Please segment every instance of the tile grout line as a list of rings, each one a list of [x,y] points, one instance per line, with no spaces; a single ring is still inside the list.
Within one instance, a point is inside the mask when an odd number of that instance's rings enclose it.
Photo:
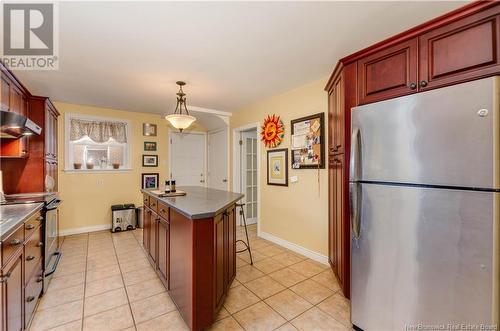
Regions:
[[[83,330],[84,323],[85,307],[85,297],[87,285],[87,267],[88,261],[89,241],[89,235],[87,232],[87,237],[86,242],[87,246],[86,255],[86,259],[84,275],[84,286],[83,301],[82,310],[81,323],[80,330]]]
[[[126,294],[127,300],[128,305],[132,319],[134,329],[137,330],[137,326],[134,315],[132,310],[131,303],[127,289],[126,285],[125,287],[125,282],[123,276],[123,274],[120,263],[118,259],[118,255],[116,251],[116,247],[115,242],[112,236],[111,235],[111,239],[113,243],[113,248],[116,258],[118,261],[118,267],[120,271],[120,274],[124,289]],[[132,235],[135,239],[135,237],[132,233]]]

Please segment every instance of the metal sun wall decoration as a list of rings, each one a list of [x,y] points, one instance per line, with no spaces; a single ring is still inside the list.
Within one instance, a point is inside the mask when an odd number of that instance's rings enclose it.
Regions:
[[[264,143],[267,148],[274,148],[280,145],[284,138],[284,126],[283,122],[280,118],[280,116],[272,115],[268,115],[265,119],[263,124],[261,128],[262,129],[261,134],[261,139]]]

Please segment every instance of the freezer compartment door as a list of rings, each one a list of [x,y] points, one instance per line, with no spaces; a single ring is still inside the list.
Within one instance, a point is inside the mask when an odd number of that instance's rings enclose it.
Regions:
[[[498,261],[498,253],[494,253],[493,246],[494,236],[498,237],[498,207],[499,193],[365,184],[361,184],[361,222],[358,237],[351,238],[352,252],[351,288],[352,323],[364,330],[415,330],[417,325],[443,325],[463,323],[470,324],[490,324],[498,319],[498,269],[494,266]]]
[[[471,82],[353,108],[352,119],[353,146],[360,146],[351,157],[355,157],[361,166],[354,180],[392,182],[467,187],[490,188],[499,188],[499,150],[498,141],[500,120],[498,106],[499,92],[499,76]]]

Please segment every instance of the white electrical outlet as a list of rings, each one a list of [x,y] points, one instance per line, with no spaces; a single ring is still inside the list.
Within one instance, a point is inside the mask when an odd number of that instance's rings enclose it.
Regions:
[[[291,176],[290,179],[291,183],[295,183],[298,182],[298,176]]]

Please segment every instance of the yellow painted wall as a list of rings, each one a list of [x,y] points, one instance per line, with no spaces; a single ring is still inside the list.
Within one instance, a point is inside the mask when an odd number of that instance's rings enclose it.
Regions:
[[[323,255],[328,255],[328,209],[327,198],[328,194],[327,169],[308,169],[296,170],[292,169],[289,159],[289,176],[298,176],[298,183],[289,183],[289,187],[273,186],[267,185],[266,149],[263,143],[259,142],[261,146],[260,179],[259,184],[261,188],[261,211],[260,230]],[[275,113],[281,117],[285,125],[285,139],[278,148],[290,148],[290,120],[321,112],[325,112],[325,125],[327,121],[327,96],[323,89],[327,80],[326,78],[273,97],[269,98],[245,108],[235,111],[231,119],[231,129],[258,122],[261,124],[266,115]],[[325,127],[325,140],[328,133]]]
[[[80,228],[89,228],[111,224],[111,204],[134,203],[140,206],[142,201],[140,191],[142,173],[160,173],[160,184],[166,179],[168,164],[167,160],[168,152],[168,131],[166,121],[159,114],[132,112],[58,102],[54,102],[61,115],[58,122],[59,184],[58,190],[63,201],[60,210],[60,229],[62,233]],[[65,165],[65,116],[68,113],[83,114],[129,120],[131,124],[131,136],[129,140],[131,144],[131,164],[132,170],[126,171],[87,173],[70,172],[64,171]],[[142,167],[142,154],[159,154],[159,166],[155,168]],[[142,123],[157,123],[158,133],[157,137],[146,137],[142,135]],[[143,141],[157,141],[157,152],[143,152]],[[205,131],[200,125],[192,127],[193,131]]]

